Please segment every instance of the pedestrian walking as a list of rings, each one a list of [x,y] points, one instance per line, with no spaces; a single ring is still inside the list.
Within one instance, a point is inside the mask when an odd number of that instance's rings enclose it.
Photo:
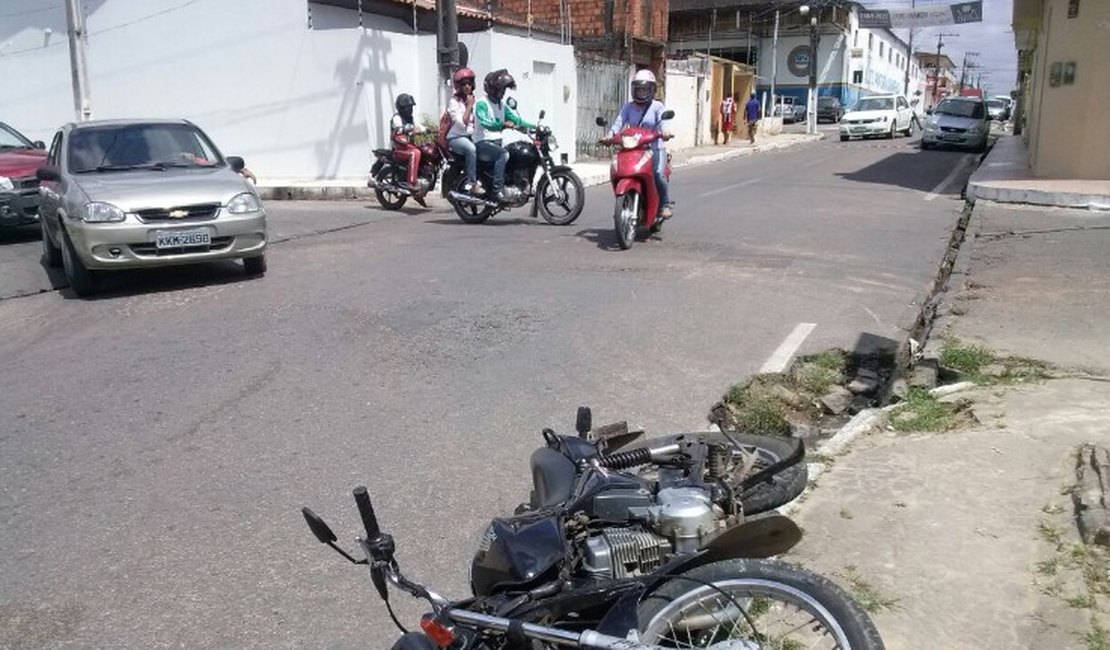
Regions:
[[[726,146],[729,142],[731,134],[734,128],[734,122],[737,111],[737,102],[733,96],[726,96],[722,101],[720,108],[721,118],[721,131],[723,134],[723,141]]]
[[[744,112],[745,120],[747,125],[749,142],[754,145],[759,121],[762,116],[762,107],[756,96],[756,93],[753,92],[745,106]]]

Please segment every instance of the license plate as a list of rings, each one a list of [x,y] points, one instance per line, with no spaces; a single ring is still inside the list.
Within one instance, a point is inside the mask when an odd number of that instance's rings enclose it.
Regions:
[[[868,129],[865,127],[856,127],[850,130],[854,133],[865,133]]]
[[[211,236],[208,230],[204,228],[197,229],[181,230],[156,231],[155,245],[157,249],[180,248],[184,247],[207,246],[211,244]]]
[[[954,135],[949,135],[942,138],[946,141],[955,142],[960,142],[963,140],[962,136]]]

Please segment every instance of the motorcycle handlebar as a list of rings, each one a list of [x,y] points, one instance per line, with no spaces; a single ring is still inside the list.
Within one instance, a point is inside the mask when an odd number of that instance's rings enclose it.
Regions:
[[[367,540],[373,540],[380,537],[381,533],[372,504],[365,486],[358,486],[353,491],[354,498],[365,528],[367,536]]]

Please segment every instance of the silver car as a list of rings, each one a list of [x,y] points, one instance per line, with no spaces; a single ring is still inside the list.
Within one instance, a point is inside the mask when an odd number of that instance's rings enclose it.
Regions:
[[[925,122],[920,145],[923,150],[934,147],[947,146],[969,149],[980,152],[986,150],[990,130],[985,103],[978,97],[951,97],[940,102]]]
[[[38,170],[41,196],[40,210],[45,262],[53,266],[62,265],[73,292],[80,297],[96,292],[98,275],[108,270],[184,264],[242,258],[246,273],[257,276],[266,272],[266,215],[253,185],[239,174],[245,163],[238,157],[225,158],[201,129],[185,120],[125,120],[67,124],[54,136],[45,165]]]

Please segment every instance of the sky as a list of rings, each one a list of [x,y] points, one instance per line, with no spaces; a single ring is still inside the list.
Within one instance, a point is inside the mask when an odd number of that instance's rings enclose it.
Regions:
[[[1007,94],[1014,88],[1017,68],[1017,54],[1014,43],[1011,25],[1013,0],[983,0],[983,22],[914,30],[914,50],[936,52],[937,34],[942,33],[959,35],[945,38],[942,54],[947,54],[958,67],[962,64],[965,52],[979,52],[978,56],[972,56],[968,58],[982,67],[973,70],[971,74],[983,74],[982,83],[988,95]],[[907,8],[911,7],[911,0],[859,0],[868,9]],[[960,0],[916,0],[916,7],[952,4]],[[908,36],[907,30],[894,30],[904,41]]]

